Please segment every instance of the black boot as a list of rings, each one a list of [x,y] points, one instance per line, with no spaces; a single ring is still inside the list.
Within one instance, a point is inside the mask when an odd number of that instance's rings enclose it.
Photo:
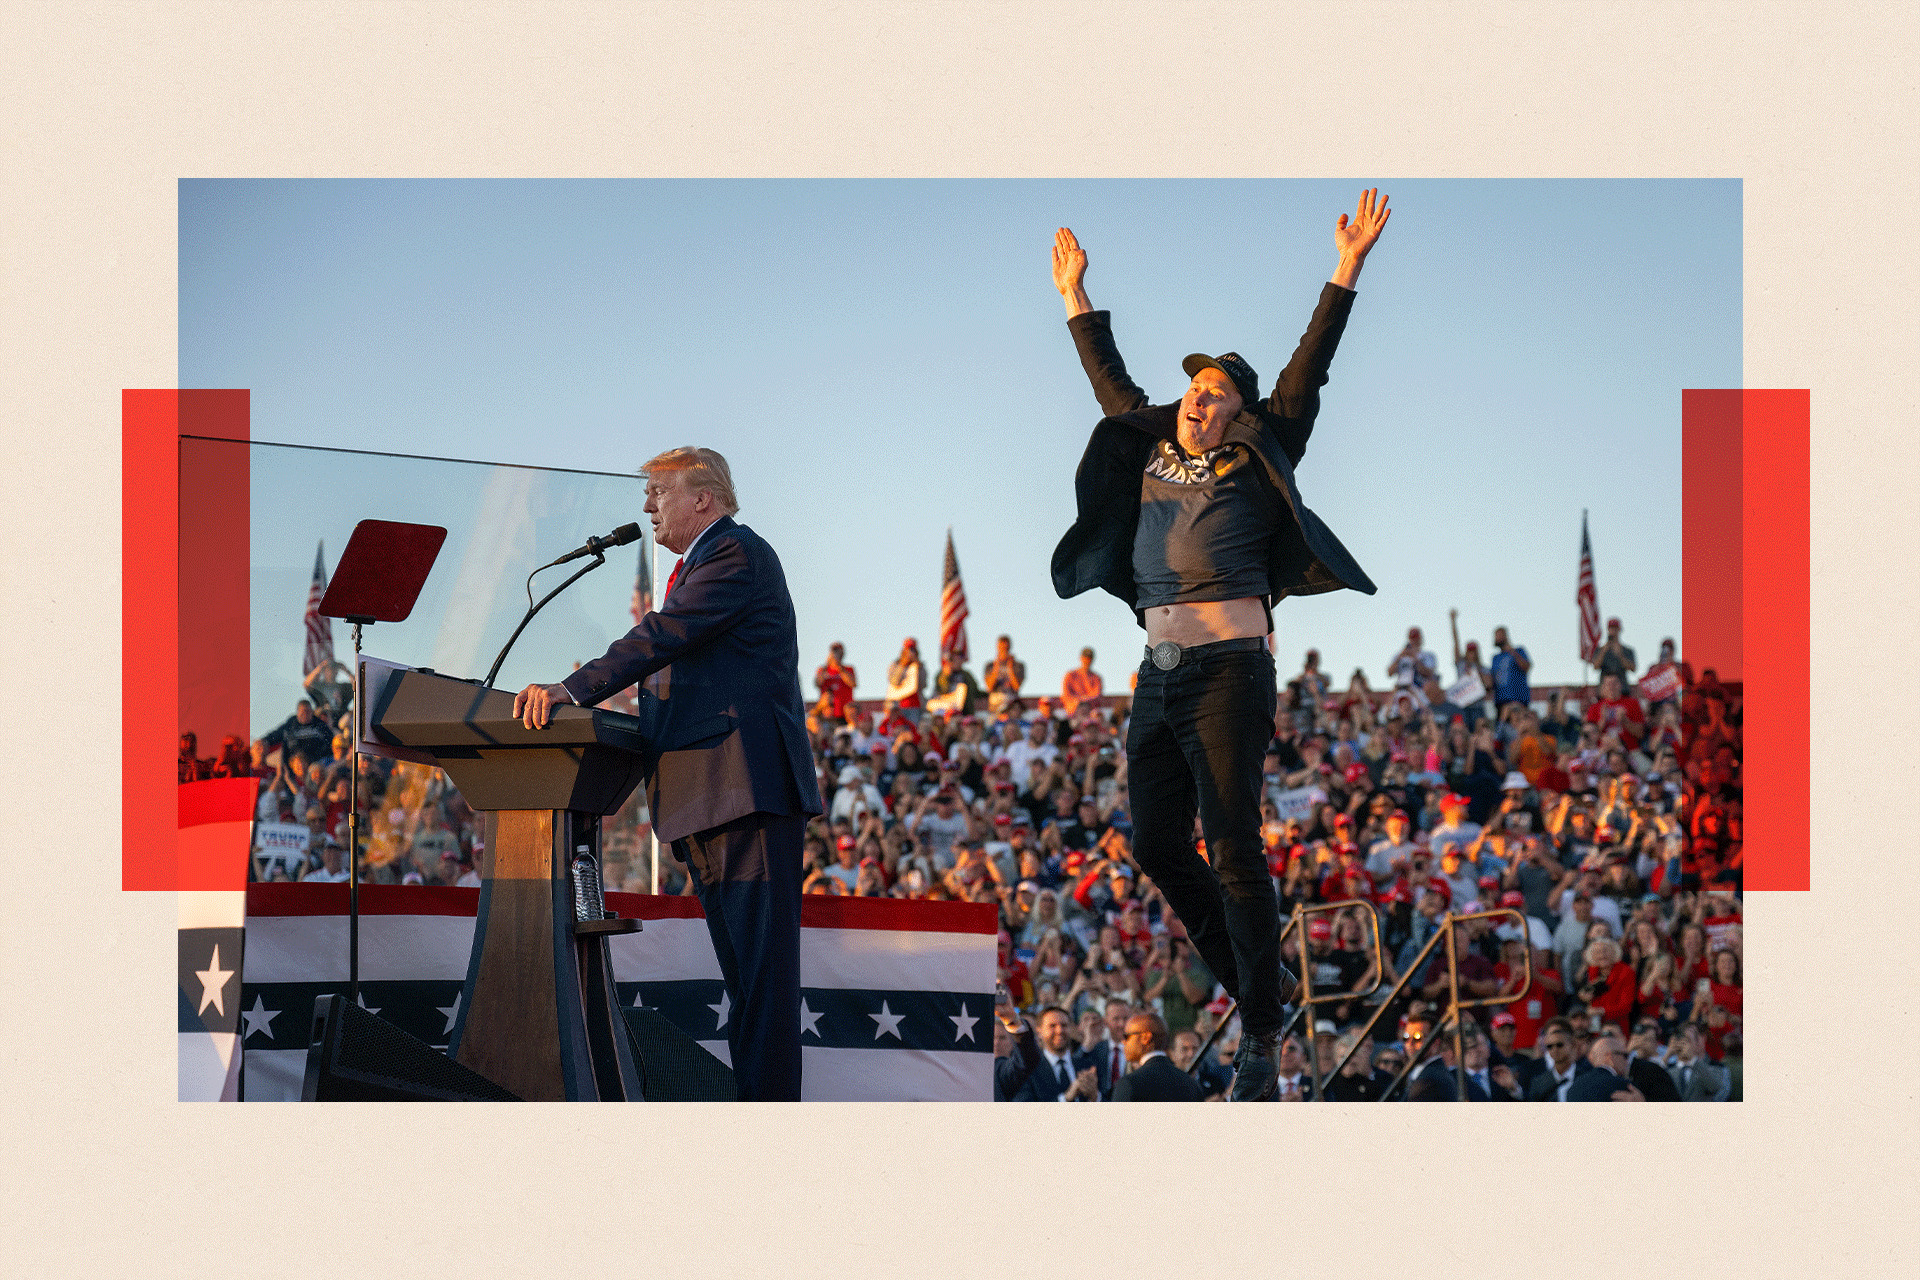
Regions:
[[[1234,1060],[1235,1071],[1228,1097],[1229,1102],[1270,1100],[1275,1096],[1277,1084],[1277,1056],[1278,1030],[1260,1035],[1243,1032],[1240,1045]]]

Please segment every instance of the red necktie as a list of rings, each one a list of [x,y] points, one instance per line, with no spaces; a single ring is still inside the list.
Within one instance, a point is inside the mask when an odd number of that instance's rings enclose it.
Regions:
[[[684,557],[678,558],[671,570],[664,590],[662,594],[662,605],[672,591],[684,561]]]

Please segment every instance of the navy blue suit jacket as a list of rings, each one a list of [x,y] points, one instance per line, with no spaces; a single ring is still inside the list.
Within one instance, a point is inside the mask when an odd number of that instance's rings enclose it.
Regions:
[[[1177,1067],[1163,1054],[1151,1058],[1121,1077],[1113,1086],[1112,1100],[1118,1102],[1151,1101],[1201,1101],[1205,1096],[1201,1086],[1191,1077]]]
[[[582,706],[594,705],[640,679],[659,702],[653,740],[657,754],[649,782],[649,808],[660,840],[678,840],[756,812],[776,815],[817,814],[823,812],[805,726],[799,674],[795,613],[779,560],[769,543],[724,515],[700,537],[662,604],[599,657],[562,681],[571,697]]]

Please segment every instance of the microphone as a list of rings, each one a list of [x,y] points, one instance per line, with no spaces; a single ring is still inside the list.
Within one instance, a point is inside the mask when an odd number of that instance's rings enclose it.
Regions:
[[[584,545],[558,558],[548,566],[562,564],[587,555],[601,555],[608,548],[626,545],[640,539],[641,533],[637,523],[629,523],[613,530],[605,538],[589,537]]]

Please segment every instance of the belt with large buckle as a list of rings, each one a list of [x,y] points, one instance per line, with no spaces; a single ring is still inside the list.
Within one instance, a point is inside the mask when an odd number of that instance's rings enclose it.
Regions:
[[[1185,661],[1205,656],[1210,653],[1218,653],[1265,650],[1265,637],[1242,637],[1183,647],[1173,641],[1163,641],[1146,649],[1146,655],[1155,667],[1163,671],[1173,670]]]

